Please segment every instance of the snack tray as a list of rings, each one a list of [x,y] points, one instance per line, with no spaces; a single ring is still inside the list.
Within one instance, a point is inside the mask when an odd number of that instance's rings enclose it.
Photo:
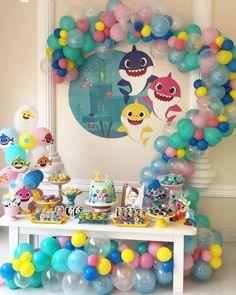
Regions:
[[[105,218],[104,219],[94,218],[80,218],[79,215],[81,213],[89,213],[92,211],[83,211],[81,212],[75,217],[78,218],[78,223],[90,222],[91,223],[102,223],[104,224],[108,222],[110,218],[111,214],[112,213],[103,213],[105,214]]]
[[[67,220],[69,218],[68,215],[64,215],[59,221],[52,220],[50,221],[38,220],[32,217],[35,215],[31,215],[30,218],[31,222],[33,223],[48,224],[61,224]]]
[[[151,221],[151,219],[147,217],[145,218],[145,222],[142,224],[124,224],[118,223],[118,222],[117,218],[113,217],[115,218],[112,218],[113,223],[117,226],[122,227],[127,227],[142,228],[148,227]]]

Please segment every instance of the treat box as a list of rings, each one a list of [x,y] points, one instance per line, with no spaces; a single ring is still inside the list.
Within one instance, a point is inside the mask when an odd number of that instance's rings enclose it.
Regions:
[[[147,217],[145,218],[145,222],[142,224],[124,224],[118,223],[118,219],[114,217],[115,218],[112,218],[113,223],[117,226],[122,227],[127,227],[142,228],[148,227],[151,221],[151,219]]]

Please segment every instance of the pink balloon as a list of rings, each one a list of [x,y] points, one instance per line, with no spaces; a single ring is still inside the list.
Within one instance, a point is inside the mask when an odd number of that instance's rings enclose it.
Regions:
[[[56,71],[53,71],[53,82],[57,84],[59,84],[63,82],[64,81],[64,77],[62,77],[58,76],[58,75]]]
[[[169,160],[167,166],[169,172],[177,175],[181,175],[184,176],[187,171],[187,163],[184,159],[180,158],[173,158]]]
[[[123,31],[120,24],[118,23],[117,23],[113,25],[110,30],[110,34],[111,38],[115,41],[120,42],[124,40],[125,40],[126,36],[127,36],[127,32]]]
[[[177,37],[175,36],[171,36],[168,40],[168,46],[172,48],[175,48],[176,40],[177,42]]]
[[[61,58],[58,63],[59,67],[63,69],[66,69],[68,65],[68,60],[64,58]]]
[[[148,247],[148,251],[150,255],[151,254],[154,258],[156,258],[156,254],[158,249],[164,245],[160,242],[158,242],[152,241],[154,242],[150,242]]]
[[[189,254],[187,255],[185,255],[184,258],[184,269],[185,271],[190,270],[193,266],[194,262],[193,257]]]
[[[96,267],[98,264],[99,263],[99,259],[97,255],[93,254],[92,254],[90,255],[89,255],[87,259],[87,263],[89,266]]]
[[[218,126],[219,122],[216,118],[215,118],[208,120],[207,125],[210,127],[216,128]]]
[[[104,40],[105,36],[103,32],[101,31],[95,31],[93,34],[93,36],[94,40],[98,42],[102,42]]]
[[[114,11],[114,15],[117,21],[121,21],[119,20],[126,18],[127,16],[127,20],[128,20],[131,13],[131,12],[127,5],[123,3],[121,3],[116,6]]]
[[[202,140],[204,138],[204,134],[203,129],[197,129],[194,134],[194,138],[197,140]]]
[[[1,184],[4,185],[9,185],[12,181],[16,179],[18,175],[18,173],[14,171],[12,171],[10,167],[7,167],[3,168],[0,172],[0,186]]]
[[[213,257],[211,253],[208,249],[204,249],[203,251],[202,249],[201,257],[204,262],[209,262],[212,258]]]
[[[190,275],[192,271],[192,269],[188,269],[190,270],[184,270],[184,277],[186,277],[190,276]]]
[[[78,77],[78,72],[77,68],[75,68],[72,70],[67,72],[66,77],[67,80],[71,82],[76,80]]]
[[[185,41],[181,39],[177,39],[175,43],[175,48],[178,50],[183,50],[185,47]]]
[[[213,43],[211,44],[210,45],[210,49],[214,51],[214,52],[218,52],[220,49],[217,44]]]
[[[45,146],[49,144],[52,144],[54,141],[53,137],[51,133],[48,128],[43,127],[39,127],[34,130],[33,133],[32,133],[35,138],[36,142],[36,144]]]
[[[76,28],[83,32],[84,33],[88,32],[89,26],[89,22],[85,19],[79,19],[76,24]]]
[[[133,35],[135,38],[140,38],[142,36],[141,33],[142,32],[135,31],[134,30]]]
[[[192,256],[194,262],[198,260],[199,259],[201,254],[201,250],[198,248],[196,248],[193,253]]]
[[[200,114],[195,115],[192,119],[192,122],[196,127],[201,129],[206,127],[207,125],[207,118],[206,118],[202,115]]]
[[[184,175],[187,179],[188,178],[192,176],[195,171],[195,167],[193,163],[189,161],[187,161],[187,170]]]
[[[0,285],[5,285],[5,281],[0,275]]]
[[[165,152],[168,157],[170,158],[174,158],[176,155],[176,149],[170,146],[171,147],[167,147]]]
[[[138,20],[145,24],[150,22],[151,18],[152,20],[153,13],[152,8],[149,6],[147,5],[143,5],[141,6],[137,9],[136,13]]]
[[[61,248],[65,248],[65,245],[67,241],[71,239],[71,237],[67,236],[57,236],[56,238],[59,243]]]
[[[214,43],[215,40],[219,34],[217,30],[214,28],[209,28],[205,29],[202,33],[201,37],[203,45],[209,45],[213,43]]]
[[[128,263],[129,266],[134,269],[138,267],[139,267],[140,259],[140,258],[139,254],[135,251],[134,252],[134,258],[132,262]]]
[[[119,245],[118,249],[121,253],[124,249],[130,248],[129,247],[127,244],[123,243]]]
[[[236,89],[236,79],[234,79],[230,81],[230,86],[234,89]]]
[[[107,28],[109,28],[116,23],[116,19],[113,13],[109,11],[104,12],[101,16],[100,19],[103,23],[104,23]]]
[[[110,28],[106,27],[103,32],[105,37],[109,37],[110,35]]]
[[[150,269],[152,268],[154,263],[154,259],[152,255],[149,253],[143,253],[140,257],[140,267],[144,268],[145,269]]]

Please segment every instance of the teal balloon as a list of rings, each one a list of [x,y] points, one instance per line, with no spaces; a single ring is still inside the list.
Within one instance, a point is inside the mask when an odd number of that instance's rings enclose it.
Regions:
[[[182,62],[187,54],[187,51],[183,50],[181,50],[181,51],[174,48],[170,48],[168,51],[167,58],[168,56],[168,60],[171,64],[175,64],[176,65]]]
[[[95,26],[98,21],[99,21],[99,17],[97,16],[93,16],[88,18],[89,24],[89,29],[88,34],[93,35],[93,34],[96,30]]]
[[[166,152],[165,151],[168,146],[168,137],[166,136],[160,136],[156,138],[154,142],[154,146],[155,150],[162,154]]]
[[[197,242],[199,247],[202,248],[209,248],[214,242],[214,235],[212,231],[210,229],[202,227],[198,227],[197,238]]]
[[[183,190],[184,197],[189,201],[191,202],[191,205],[195,205],[199,202],[200,196],[200,194],[198,190],[192,187],[185,187]]]
[[[223,133],[222,132],[223,137],[226,137],[231,136],[234,130],[234,127],[232,123],[228,121],[229,126],[229,130]]]
[[[73,48],[67,45],[68,46],[63,47],[63,53],[67,59],[74,61],[77,60],[80,55],[80,50],[76,48]]]
[[[25,252],[30,252],[32,254],[34,253],[34,249],[33,248],[30,244],[26,243],[22,243],[18,245],[14,251],[14,258],[20,258],[21,254]]]
[[[210,279],[213,274],[213,270],[209,264],[210,263],[204,262],[201,258],[194,263],[192,270],[192,273],[195,278],[201,281],[206,281]]]
[[[195,115],[199,114],[199,110],[197,109],[190,109],[190,110],[186,112],[185,117],[187,119],[193,120],[192,119]]]
[[[72,29],[72,30],[68,32],[67,37],[67,42],[70,47],[74,48],[78,48],[82,47],[83,44],[85,40],[84,33],[77,29]]]
[[[82,274],[83,272],[83,270],[87,264],[87,262],[88,254],[85,252],[81,250],[75,250],[69,255],[67,263],[70,270],[71,271],[74,273]]]
[[[53,255],[56,251],[60,249],[60,246],[58,242],[55,238],[51,237],[47,238],[46,238],[41,242],[40,246],[40,250],[44,253],[50,257],[53,256]]]
[[[112,252],[118,249],[119,245],[117,241],[113,240],[110,240],[111,248],[110,252]]]
[[[115,9],[117,5],[121,3],[121,0],[109,0],[106,5],[106,11],[114,12]]]
[[[153,178],[154,178],[159,175],[163,175],[167,173],[168,171],[167,163],[164,159],[160,158],[156,158],[158,159],[154,159],[151,163],[151,172],[153,176]]]
[[[171,272],[165,272],[164,270],[160,269],[159,270],[155,270],[155,274],[156,278],[158,284],[163,285],[167,285],[171,283],[172,283],[173,279],[173,273]]]
[[[219,129],[211,127],[207,127],[205,128],[204,129],[204,139],[208,142],[209,146],[214,146],[218,144],[222,141],[223,137],[222,133],[219,130]]]
[[[78,58],[74,61],[76,66],[78,67],[82,65],[83,65],[83,64],[85,60],[84,56],[81,54],[80,54]]]
[[[103,276],[104,275],[99,276],[96,280],[92,281],[92,285],[94,290],[96,293],[97,294],[103,295],[110,294],[113,290],[114,287],[111,278],[111,274]]]
[[[68,271],[69,270],[68,263],[68,259],[71,253],[71,251],[67,249],[60,249],[53,254],[51,262],[53,268],[58,272],[63,272],[63,273]]]
[[[222,248],[224,243],[223,240],[223,236],[220,231],[219,231],[215,229],[212,230],[212,231],[214,235],[214,243],[216,243],[220,245]]]
[[[184,62],[182,62],[178,64],[177,67],[178,71],[182,73],[186,73],[190,72],[190,69],[188,69],[186,63]]]
[[[56,38],[54,34],[50,34],[52,35],[49,35],[47,39],[47,43],[49,47],[55,50],[63,48],[62,47],[58,42],[58,38]]]
[[[142,294],[147,294],[151,292],[155,289],[156,285],[156,277],[153,271],[148,269],[147,269],[140,268],[136,269],[136,280],[135,282],[134,289],[138,292]]]
[[[186,147],[187,143],[186,140],[184,140],[178,132],[176,132],[172,134],[169,138],[169,145],[175,148],[180,149]]]
[[[194,137],[194,134],[197,128],[193,125],[191,120],[189,119],[180,119],[177,124],[177,129],[180,135],[183,139],[188,140]]]
[[[219,86],[213,85],[208,89],[208,95],[215,97],[218,97],[220,99],[224,97],[226,93],[226,91],[224,87],[223,86]]]
[[[193,210],[196,215],[197,211],[198,210],[196,205],[192,203],[191,203],[189,207],[189,208]]]
[[[195,236],[184,236],[184,253],[187,254],[192,254],[196,248],[197,246],[197,240]]]
[[[141,38],[137,38],[130,32],[128,32],[127,39],[130,43],[137,43],[140,39]]]
[[[94,50],[96,46],[96,42],[92,37],[90,34],[86,34],[85,37],[85,41],[82,47],[82,48],[85,52],[89,52],[88,53],[93,51]]]
[[[150,24],[152,30],[152,34],[157,37],[161,37],[167,34],[170,28],[170,23],[166,16],[160,15],[156,15],[158,16],[154,16],[151,21]]]
[[[185,30],[186,31],[188,35],[195,33],[201,35],[201,28],[196,24],[191,24],[187,26]]]
[[[16,284],[14,280],[15,279],[10,279],[12,280],[6,280],[5,283],[6,281],[6,286],[10,289],[14,290],[19,288]]]
[[[11,146],[5,151],[5,159],[8,165],[12,165],[10,164],[19,157],[25,161],[26,161],[27,157],[26,152],[22,147],[16,144]]]
[[[141,255],[141,254],[148,253],[148,243],[144,242],[140,242],[136,245],[135,250],[135,251]]]
[[[66,16],[68,15],[64,16],[60,19],[59,24],[60,24],[60,28],[65,30],[69,31],[75,28],[76,24],[76,23],[72,17],[70,16]]]
[[[153,180],[154,176],[150,168],[151,167],[145,167],[141,170],[140,177],[141,179],[150,178],[152,178]]]
[[[34,272],[34,273],[29,279],[30,287],[37,288],[41,287],[42,286],[42,282],[41,278],[42,274],[41,272]]]
[[[197,214],[196,216],[195,214],[195,219],[197,224],[197,228],[198,227],[208,228],[209,229],[211,225],[210,222],[209,218],[206,216],[201,214]]]
[[[219,65],[218,67],[211,71],[210,78],[211,82],[215,85],[219,86],[223,85],[228,81],[229,77],[229,72],[228,68],[224,65]]]
[[[46,270],[49,265],[49,256],[43,252],[39,251],[33,254],[32,263],[33,263],[35,267],[35,271],[38,272],[42,272],[42,271]]]
[[[184,61],[185,66],[186,64],[186,69],[189,71],[198,69],[199,65],[198,60],[198,53],[194,52],[190,53],[189,53],[185,56]]]

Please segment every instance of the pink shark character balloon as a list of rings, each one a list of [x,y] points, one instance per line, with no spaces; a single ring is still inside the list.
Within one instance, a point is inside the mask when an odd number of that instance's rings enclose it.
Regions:
[[[33,195],[31,191],[31,190],[28,189],[24,187],[22,188],[16,192],[15,196],[20,196],[21,200],[21,205],[20,203],[21,210],[24,212],[22,213],[27,213],[29,212],[29,208],[30,204],[31,203],[33,199]]]
[[[151,108],[156,117],[160,119],[169,123],[173,121],[177,115],[172,113],[180,112],[182,109],[178,106],[180,95],[181,97],[181,91],[179,86],[177,82],[171,77],[171,73],[166,77],[160,77],[154,80],[151,84],[148,90],[148,96],[142,98],[143,102],[147,103]]]

